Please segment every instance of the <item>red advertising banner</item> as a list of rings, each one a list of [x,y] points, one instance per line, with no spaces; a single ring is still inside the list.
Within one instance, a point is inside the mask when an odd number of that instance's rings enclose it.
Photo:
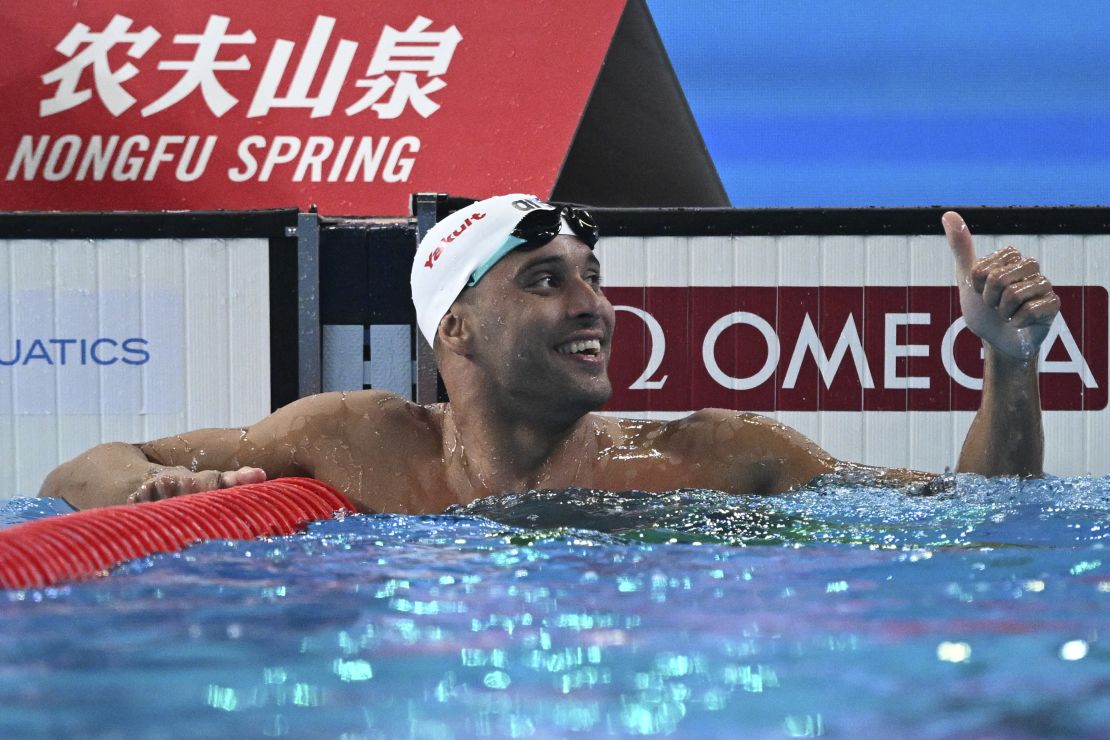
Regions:
[[[983,364],[980,341],[963,325],[956,287],[684,287],[608,288],[605,292],[618,311],[610,373],[615,392],[608,409],[627,411],[683,411],[711,406],[758,411],[905,411],[973,410],[978,408]],[[1103,286],[1056,286],[1063,308],[1047,337],[1041,365],[1042,406],[1047,410],[1103,410],[1107,405],[1107,358],[1108,294]]]
[[[317,204],[322,213],[341,215],[400,215],[408,213],[409,194],[422,190],[483,196],[497,192],[518,191],[550,194],[624,8],[624,0],[521,4],[502,0],[392,2],[280,3],[246,0],[231,4],[169,2],[165,0],[47,0],[39,3],[5,3],[0,11],[0,45],[8,51],[0,82],[5,95],[0,147],[3,210],[93,210],[248,209]]]

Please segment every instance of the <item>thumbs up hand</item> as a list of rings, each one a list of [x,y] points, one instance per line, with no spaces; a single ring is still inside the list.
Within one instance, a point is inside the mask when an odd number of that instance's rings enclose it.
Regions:
[[[1015,249],[1009,246],[976,260],[971,234],[964,221],[957,213],[950,211],[943,214],[942,223],[955,260],[955,269],[962,313],[970,330],[1005,355],[1016,360],[1034,359],[1059,310],[1059,299],[1048,280],[1041,272],[1036,260],[1024,257]]]

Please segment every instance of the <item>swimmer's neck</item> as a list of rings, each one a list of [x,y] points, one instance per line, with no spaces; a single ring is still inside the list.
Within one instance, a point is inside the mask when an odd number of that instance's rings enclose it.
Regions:
[[[452,488],[468,501],[487,495],[538,488],[565,487],[585,484],[578,477],[585,461],[596,458],[600,428],[597,416],[587,413],[567,423],[557,423],[518,416],[512,417],[483,410],[478,411],[468,404],[445,404],[442,429],[444,458]]]

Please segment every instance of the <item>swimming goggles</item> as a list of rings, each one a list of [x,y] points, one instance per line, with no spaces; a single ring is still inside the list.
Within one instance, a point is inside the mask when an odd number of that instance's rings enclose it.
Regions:
[[[504,256],[521,245],[541,246],[548,243],[560,233],[561,219],[564,219],[576,236],[593,249],[599,238],[599,227],[586,210],[564,205],[555,208],[534,210],[523,216],[504,242],[491,252],[485,261],[477,266],[466,283],[467,287],[474,286]]]
[[[599,227],[592,217],[586,210],[566,205],[551,209],[535,210],[525,215],[510,234],[514,237],[523,239],[525,243],[539,246],[548,243],[560,233],[560,219],[564,217],[574,234],[591,248],[595,246],[599,238]]]

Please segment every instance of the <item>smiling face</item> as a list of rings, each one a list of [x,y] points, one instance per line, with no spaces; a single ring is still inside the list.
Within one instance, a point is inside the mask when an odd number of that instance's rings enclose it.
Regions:
[[[460,299],[465,302],[474,337],[470,345],[469,359],[483,370],[483,375],[516,406],[538,413],[548,410],[577,417],[607,402],[612,391],[607,372],[615,312],[600,288],[600,266],[591,248],[573,236],[559,236],[541,247],[519,249],[503,257],[473,288],[468,289]]]

